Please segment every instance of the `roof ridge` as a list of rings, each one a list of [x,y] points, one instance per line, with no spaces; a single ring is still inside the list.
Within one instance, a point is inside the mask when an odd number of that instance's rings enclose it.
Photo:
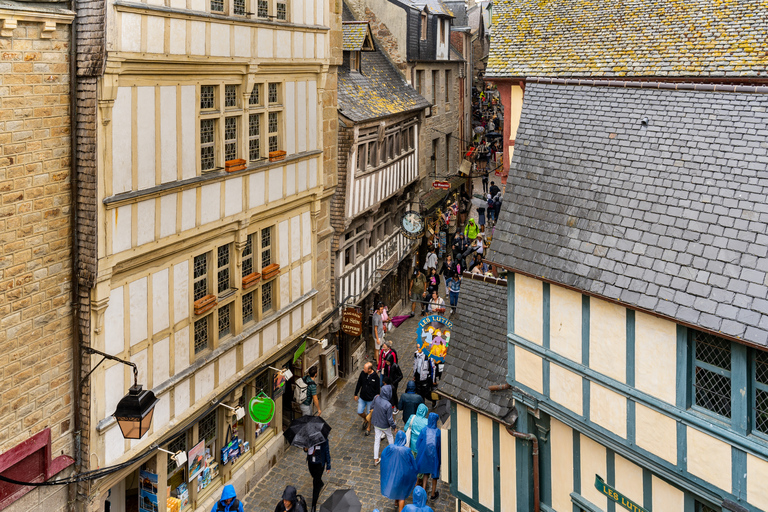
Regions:
[[[463,278],[467,278],[473,280],[480,281],[506,287],[507,285],[507,279],[498,278],[496,277],[473,273],[465,271],[462,275]]]
[[[768,94],[768,85],[733,85],[706,83],[682,82],[672,82],[645,80],[583,79],[566,79],[538,77],[526,78],[526,83],[546,84],[555,85],[602,86],[648,89],[704,91],[711,92],[726,92],[745,93]]]

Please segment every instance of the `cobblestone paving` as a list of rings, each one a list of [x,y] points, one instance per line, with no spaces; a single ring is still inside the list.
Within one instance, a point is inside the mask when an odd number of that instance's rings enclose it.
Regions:
[[[319,500],[320,504],[338,489],[353,489],[363,505],[362,512],[370,512],[377,508],[382,512],[392,512],[396,510],[394,502],[380,495],[379,467],[373,464],[373,434],[366,438],[361,430],[362,421],[356,413],[356,403],[353,398],[357,374],[345,383],[340,382],[334,399],[324,407],[322,416],[333,428],[330,437],[330,448],[332,460],[332,471],[324,477],[325,486]],[[306,456],[302,449],[289,447],[282,458],[243,499],[246,512],[273,512],[285,486],[291,483],[306,499],[311,508],[312,485],[306,462]],[[408,320],[388,335],[403,362],[402,369],[405,377],[398,390],[404,392],[405,384],[412,374],[412,355],[414,348],[415,331],[419,316]],[[447,512],[455,509],[455,500],[446,484],[439,482],[438,489],[440,495],[438,500],[428,502],[435,512]],[[400,429],[403,425],[402,416],[397,414],[396,420]],[[387,444],[386,439],[381,441],[381,451]]]

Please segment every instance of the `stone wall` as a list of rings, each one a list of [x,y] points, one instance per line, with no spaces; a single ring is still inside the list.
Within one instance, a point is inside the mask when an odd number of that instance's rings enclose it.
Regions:
[[[45,429],[50,427],[53,457],[65,454],[73,457],[73,434],[74,430],[72,278],[70,79],[69,69],[70,27],[66,22],[56,23],[32,12],[29,21],[18,20],[11,33],[5,30],[0,37],[0,245],[0,365],[2,369],[0,413],[0,452],[6,451]],[[41,490],[35,489],[4,510],[65,510],[67,503],[67,486],[57,486]]]

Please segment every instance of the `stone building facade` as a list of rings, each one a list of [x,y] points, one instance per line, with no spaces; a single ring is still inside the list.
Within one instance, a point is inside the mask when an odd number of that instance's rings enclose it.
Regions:
[[[73,15],[62,3],[28,5],[24,2],[5,2],[0,8],[0,200],[0,365],[2,369],[0,415],[0,473],[26,482],[66,477],[74,463],[73,330],[71,299],[72,270],[70,80],[70,31]],[[67,485],[42,490],[0,483],[0,509],[15,511],[65,511],[69,497]]]

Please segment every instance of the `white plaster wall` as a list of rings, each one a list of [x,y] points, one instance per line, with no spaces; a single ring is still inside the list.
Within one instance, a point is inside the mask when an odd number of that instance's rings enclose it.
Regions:
[[[309,212],[305,212],[301,214],[302,234],[302,256],[307,256],[311,254],[312,248],[312,239],[311,218]]]
[[[159,432],[170,422],[170,392],[167,392],[162,395],[158,396],[158,402],[155,407],[152,422],[152,432]]]
[[[286,272],[281,275],[278,279],[277,285],[279,289],[280,304],[285,305],[290,303],[290,290],[291,286],[290,275]]]
[[[186,326],[174,332],[174,374],[178,374],[190,365],[190,342],[189,335],[190,327]]]
[[[286,197],[293,196],[296,192],[296,188],[297,184],[296,179],[296,165],[292,163],[285,165],[285,193]]]
[[[318,182],[318,159],[314,159],[309,161],[309,187],[312,188],[316,187]]]
[[[768,482],[768,462],[751,454],[747,454],[747,501],[754,506],[764,510],[768,510],[768,485],[765,484]]]
[[[285,340],[291,335],[290,314],[281,317],[279,321],[280,330],[280,334],[281,342]]]
[[[652,508],[653,512],[679,512],[685,510],[684,499],[684,493],[655,476],[652,476]]]
[[[111,355],[117,355],[125,350],[124,330],[125,326],[124,321],[124,310],[123,287],[118,287],[110,291],[109,303],[104,315],[104,334],[105,352]]]
[[[181,227],[182,231],[189,229],[194,228],[196,224],[196,204],[197,198],[195,189],[186,189],[181,194],[182,199],[181,202]]]
[[[141,15],[130,13],[121,13],[121,51],[128,52],[139,52],[141,48]]]
[[[182,55],[186,54],[186,21],[181,19],[176,19],[172,18],[170,21],[170,54]]]
[[[160,200],[160,236],[165,237],[170,236],[176,233],[177,201],[178,193],[163,195]]]
[[[192,10],[204,12],[206,11],[206,0],[190,0],[190,9]]]
[[[627,399],[623,396],[593,382],[590,382],[590,419],[601,426],[621,437],[626,439],[627,407]]]
[[[301,329],[302,323],[302,308],[296,308],[291,313],[291,322],[292,332],[295,332]]]
[[[284,93],[285,109],[285,119],[290,120],[296,119],[296,83],[291,81],[284,84],[285,89]],[[300,123],[287,122],[285,125],[286,140],[285,141],[286,151],[288,155],[296,153],[296,134]]]
[[[130,356],[130,361],[136,365],[138,372],[138,382],[146,386],[149,381],[148,378],[148,350],[144,349]]]
[[[142,245],[154,241],[155,229],[155,199],[153,198],[137,203],[137,245]]]
[[[709,483],[726,491],[730,492],[732,487],[731,446],[711,436],[691,427],[687,427],[687,468],[690,473],[701,478]]]
[[[147,16],[147,53],[164,53],[164,42],[165,36],[164,32],[165,26],[165,22],[164,18],[153,16]]]
[[[493,462],[493,421],[489,418],[483,415],[478,414],[477,419],[478,445],[478,483],[479,499],[480,503],[493,510],[494,505],[494,497],[495,493],[494,484],[494,473],[497,472]],[[507,435],[503,428],[500,428],[500,435]]]
[[[556,402],[569,409],[579,415],[583,415],[583,403],[582,399],[583,393],[582,378],[578,375],[554,363],[550,363],[550,398]]]
[[[676,380],[677,354],[676,323],[639,312],[635,312],[635,387],[640,390],[673,405],[676,403]]]
[[[303,324],[305,325],[309,323],[313,317],[312,313],[313,309],[313,300],[310,300],[302,305],[303,315]]]
[[[131,222],[132,214],[131,205],[124,205],[113,210],[112,237],[112,252],[115,254],[131,248]]]
[[[183,415],[190,405],[190,379],[186,379],[174,385],[174,416],[178,418]]]
[[[267,354],[278,345],[278,340],[277,323],[273,321],[273,323],[264,328],[262,332],[262,354]]]
[[[274,31],[271,29],[260,28],[256,30],[258,34],[257,38],[258,42],[257,45],[257,56],[260,58],[269,58],[273,57],[273,45]]]
[[[229,378],[237,372],[237,349],[233,348],[221,356],[218,361],[218,369],[219,383],[222,384],[228,381]]]
[[[110,429],[106,431],[104,435],[105,453],[105,465],[110,465],[124,454],[125,450],[125,440],[120,429],[117,425],[113,425]]]
[[[637,446],[644,449],[673,464],[677,464],[677,431],[676,422],[673,418],[655,411],[636,402],[635,406],[636,428],[636,442]]]
[[[302,254],[301,241],[301,219],[299,215],[291,217],[290,222],[290,235],[291,245],[290,249],[291,253],[291,261],[294,262],[299,260]]]
[[[210,23],[211,43],[211,56],[227,57],[229,56],[230,46],[230,37],[229,26],[227,25],[216,23]]]
[[[303,280],[303,285],[302,294],[307,294],[312,288],[312,261],[308,261],[303,264],[302,276]]]
[[[170,378],[170,346],[169,337],[165,337],[153,345],[153,351],[152,360],[153,358],[152,369],[153,373],[152,378],[152,386],[156,387]]]
[[[194,55],[205,55],[206,34],[205,23],[193,21],[190,24],[190,53]]]
[[[169,327],[169,272],[167,268],[157,272],[152,275],[152,295],[153,317],[153,335]]]
[[[196,127],[195,123],[196,105],[196,90],[195,86],[181,86],[181,111],[179,115],[181,119],[181,162],[182,178],[187,179],[195,177],[197,173],[196,160]]]
[[[305,0],[292,0],[289,8],[291,13],[290,18],[291,21],[298,24],[304,24],[305,22],[304,16]]]
[[[130,87],[118,87],[117,95],[114,102],[112,118],[112,193],[117,194],[132,190],[132,96]]]
[[[465,407],[457,406],[456,425],[453,427],[457,429],[457,447],[456,445],[458,464],[457,487],[460,492],[469,496],[473,496],[473,472],[472,457],[471,434],[471,411]]]
[[[572,502],[569,494],[573,491],[573,472],[579,469],[573,467],[573,434],[571,428],[553,418],[550,421],[551,437],[552,471],[551,475],[552,497],[552,507],[556,510],[572,510]]]
[[[129,309],[130,345],[132,346],[146,339],[148,334],[147,319],[147,278],[145,277],[129,283]]]
[[[303,33],[297,32],[292,32],[293,46],[293,59],[304,59],[304,48]]]
[[[282,167],[269,169],[269,201],[271,202],[279,200],[283,197],[283,173],[284,171]]]
[[[301,295],[301,285],[302,281],[301,276],[301,266],[291,270],[291,301],[297,300]],[[296,327],[293,328],[296,329]]]
[[[542,359],[538,356],[518,346],[514,347],[515,369],[515,380],[529,387],[538,392],[543,393],[542,376]]]
[[[235,44],[235,56],[242,57],[251,57],[251,31],[250,27],[236,26],[234,27],[235,33],[234,32]]]
[[[258,359],[260,355],[259,347],[260,343],[260,333],[255,333],[243,342],[243,363],[246,367]]]
[[[615,477],[615,488],[619,490],[623,494],[636,503],[643,504],[643,469],[617,454],[616,453],[614,459]],[[616,508],[621,509],[618,505]]]
[[[520,274],[515,274],[515,300],[514,323],[515,333],[529,341],[541,345],[543,333],[543,313],[542,309],[543,299],[543,294],[542,283],[538,280],[527,277]]]
[[[297,167],[298,171],[297,184],[297,188],[298,192],[303,192],[307,190],[308,180],[308,164],[306,160],[298,161]]]
[[[224,205],[225,209],[225,216],[229,216],[234,215],[242,211],[243,196],[242,177],[237,177],[225,181],[225,201]]]
[[[606,463],[606,452],[604,447],[596,442],[580,434],[581,476],[582,485],[581,488],[581,495],[586,499],[603,510],[607,510],[607,497],[598,491],[594,485],[594,475],[600,475],[603,479],[607,478]]]
[[[279,263],[282,268],[288,265],[290,261],[289,248],[289,239],[290,235],[289,230],[289,222],[284,220],[279,223],[278,229]]]
[[[137,103],[136,107],[137,117],[137,154],[138,186],[140,190],[152,187],[156,184],[155,156],[155,116],[156,112],[155,99],[155,88],[147,86],[137,87]]]
[[[580,293],[554,285],[550,285],[550,349],[578,363],[582,363],[582,297]]]
[[[111,415],[115,410],[119,401],[125,396],[124,381],[125,366],[121,364],[117,363],[105,370],[104,381],[104,408],[104,417]]]
[[[214,378],[214,365],[211,363],[202,368],[195,373],[195,403],[201,400],[213,391],[215,385]]]
[[[186,318],[189,313],[189,291],[188,287],[189,271],[189,264],[187,260],[174,265],[174,273],[173,277],[174,287],[173,293],[174,313],[174,321],[178,322]]]
[[[279,59],[287,59],[291,58],[291,52],[292,48],[291,41],[291,32],[284,30],[276,30],[275,32],[276,46],[277,44],[275,54],[273,57],[277,57]]]
[[[215,221],[220,219],[221,211],[220,205],[221,199],[221,187],[220,183],[213,183],[200,187],[201,195],[201,224],[204,224]]]
[[[593,297],[590,301],[590,329],[589,362],[592,369],[621,382],[626,382],[626,308]]]
[[[315,54],[317,59],[324,59],[326,54],[326,49],[327,39],[324,34],[316,34]],[[320,2],[317,3],[320,5]]]
[[[319,102],[317,92],[317,85],[316,81],[307,81],[307,103],[308,107],[307,116],[307,121],[306,125],[308,133],[308,149],[319,149],[318,144],[318,125],[317,125]]]
[[[297,108],[296,115],[299,116],[295,119],[306,120],[308,119],[307,109],[307,83],[303,81],[296,82],[296,102]],[[297,135],[297,151],[302,152],[307,151],[307,126],[310,122],[300,122],[296,124],[298,128]]]
[[[266,173],[262,171],[249,175],[249,207],[253,208],[261,206],[265,203],[265,179]]]
[[[176,86],[162,86],[160,89],[160,100],[161,144],[160,148],[161,154],[161,183],[168,183],[177,180],[177,111]]]

